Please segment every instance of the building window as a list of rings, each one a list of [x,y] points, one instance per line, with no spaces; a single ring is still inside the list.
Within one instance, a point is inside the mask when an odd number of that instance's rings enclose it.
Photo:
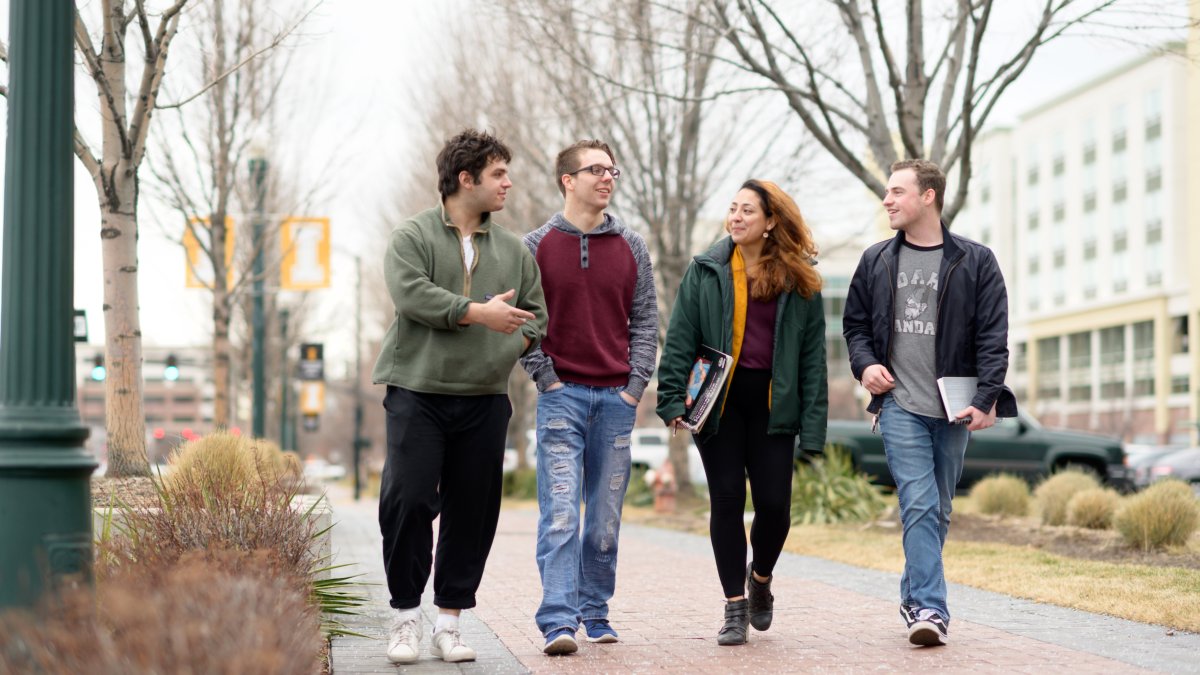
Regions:
[[[1100,351],[1099,355],[1101,387],[1100,396],[1105,399],[1116,399],[1125,397],[1125,326],[1115,326],[1100,330]]]
[[[1189,383],[1189,376],[1185,375],[1173,376],[1171,380],[1171,394],[1186,394],[1190,392]]]
[[[1133,354],[1135,362],[1152,362],[1154,358],[1154,324],[1151,320],[1133,324],[1134,350]]]
[[[1038,339],[1038,364],[1039,368],[1038,381],[1038,393],[1040,399],[1058,399],[1061,394],[1060,375],[1059,371],[1060,365],[1060,341],[1058,337]]]
[[[1124,152],[1126,148],[1126,113],[1124,104],[1116,106],[1113,110],[1112,119],[1112,128],[1113,132],[1112,141],[1112,146],[1114,155],[1119,154]]]
[[[1156,89],[1147,93],[1144,100],[1145,134],[1147,141],[1155,140],[1161,137],[1162,129],[1161,92]]]
[[[1019,342],[1014,347],[1013,364],[1015,372],[1022,373],[1026,372],[1027,368],[1028,350],[1028,345],[1024,342]]]
[[[1172,354],[1185,354],[1189,352],[1189,337],[1188,333],[1189,329],[1188,315],[1180,315],[1172,318]]]
[[[1029,273],[1031,277],[1036,277],[1040,270],[1040,259],[1036,256],[1029,259]]]
[[[1060,223],[1064,220],[1065,216],[1065,205],[1060,202],[1053,205],[1053,218],[1056,223]]]

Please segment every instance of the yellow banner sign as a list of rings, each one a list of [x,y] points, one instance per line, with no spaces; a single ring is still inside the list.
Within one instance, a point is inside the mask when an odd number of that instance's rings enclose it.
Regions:
[[[305,415],[316,415],[322,413],[324,406],[324,382],[320,381],[300,381],[300,396],[299,405],[301,413]]]
[[[210,219],[194,217],[189,220],[189,227],[185,230],[183,241],[186,253],[186,288],[214,288],[215,282],[212,260],[201,246],[195,235],[195,230],[201,230],[208,234],[208,241],[211,245],[211,236]],[[225,261],[227,288],[233,286],[233,269],[232,264],[235,241],[235,231],[233,218],[225,217]]]
[[[330,259],[331,240],[330,235],[330,218],[288,217],[282,224],[280,240],[282,245],[281,288],[288,290],[310,290],[330,287],[331,272]]]

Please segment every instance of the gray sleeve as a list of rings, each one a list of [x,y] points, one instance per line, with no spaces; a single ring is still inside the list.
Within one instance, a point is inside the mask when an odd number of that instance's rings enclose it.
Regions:
[[[630,339],[629,345],[630,375],[625,391],[636,399],[640,399],[654,371],[658,345],[658,324],[659,318],[653,269],[650,255],[643,237],[625,227],[623,235],[629,245],[637,265],[637,279],[629,321]]]
[[[555,371],[552,359],[542,351],[540,341],[520,359],[520,363],[535,384],[539,392],[543,392],[550,386],[560,381]],[[537,250],[540,242],[550,228],[547,224],[525,235],[523,241],[536,261]]]

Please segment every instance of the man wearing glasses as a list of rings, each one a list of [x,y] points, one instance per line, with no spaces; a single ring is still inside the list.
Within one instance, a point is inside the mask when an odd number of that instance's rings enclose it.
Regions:
[[[520,361],[539,389],[537,409],[537,455],[539,518],[536,555],[543,586],[543,599],[535,618],[545,638],[545,654],[573,654],[578,648],[575,635],[582,621],[589,642],[616,643],[618,635],[608,622],[608,601],[614,592],[620,519],[630,471],[630,441],[638,403],[655,366],[658,319],[651,259],[643,238],[606,211],[620,173],[610,146],[596,139],[577,142],[559,153],[556,163],[557,186],[565,198],[564,210],[524,239],[539,264],[549,317],[547,335],[541,343]],[[582,532],[579,524],[581,498],[586,505]]]

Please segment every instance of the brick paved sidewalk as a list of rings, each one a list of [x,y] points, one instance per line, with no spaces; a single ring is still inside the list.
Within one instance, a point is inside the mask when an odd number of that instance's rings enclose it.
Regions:
[[[434,671],[567,673],[572,672],[746,672],[966,670],[988,672],[1043,672],[1054,668],[1074,672],[1200,672],[1200,635],[1168,633],[1162,628],[1019,600],[951,584],[951,606],[955,614],[949,645],[942,648],[918,648],[908,645],[896,606],[897,576],[785,553],[776,569],[774,625],[768,633],[751,632],[750,644],[743,647],[718,647],[714,637],[722,622],[722,599],[707,538],[627,524],[622,531],[617,593],[611,604],[610,619],[622,638],[616,645],[591,645],[582,640],[579,653],[564,658],[541,655],[542,640],[533,619],[541,594],[534,554],[536,510],[516,508],[502,511],[499,530],[475,610],[464,613],[464,640],[480,652],[476,664],[446,665],[430,656],[426,639],[420,664],[402,669],[388,664],[383,640],[335,639],[332,657],[334,674]],[[358,561],[371,580],[383,584],[374,502],[354,503],[334,498],[334,548],[339,561]],[[356,623],[361,631],[382,637],[387,622],[386,587],[374,586],[376,605]],[[433,615],[426,595],[426,616]]]

